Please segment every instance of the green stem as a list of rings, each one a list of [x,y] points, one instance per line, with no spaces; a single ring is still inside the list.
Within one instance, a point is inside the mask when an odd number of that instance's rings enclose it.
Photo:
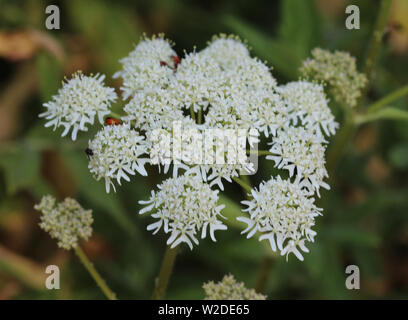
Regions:
[[[120,119],[122,116],[119,114],[111,111],[109,115],[110,116],[117,119]]]
[[[191,117],[195,122],[196,120],[196,119],[193,106],[191,104],[190,109],[190,113]]]
[[[248,175],[241,175],[240,177],[242,182],[250,188],[251,188],[251,192],[252,190],[252,185],[250,179]],[[245,194],[245,196],[247,200],[251,200],[252,198],[252,194],[249,194],[241,187],[243,190]]]
[[[265,253],[262,259],[260,264],[260,268],[258,277],[256,281],[255,290],[258,292],[263,292],[265,288],[265,285],[268,279],[274,258],[271,254],[269,245],[265,245]],[[252,190],[252,186],[249,177],[245,175],[241,176],[242,180],[238,178],[233,179],[240,184],[245,193],[246,198],[249,200],[251,199],[251,195],[248,195],[247,190],[248,192],[248,188]],[[258,238],[260,236],[259,232],[256,233]],[[235,180],[237,179],[241,182]]]
[[[367,79],[367,84],[363,90],[359,100],[359,106],[364,99],[368,89],[368,85],[371,79],[372,75],[372,71],[374,67],[376,61],[379,54],[379,50],[386,27],[389,14],[391,8],[392,0],[381,0],[380,6],[374,31],[371,38],[366,57],[364,69],[364,73]]]
[[[103,279],[93,265],[79,246],[76,246],[74,250],[76,254],[84,266],[90,274],[100,288],[109,300],[117,300],[115,293],[111,291],[111,290],[107,285]]]
[[[167,246],[162,263],[162,264],[158,278],[156,280],[154,291],[152,297],[153,300],[161,300],[165,293],[169,279],[173,269],[176,256],[177,255],[178,247],[173,248],[173,249]]]
[[[254,287],[255,291],[259,293],[263,293],[265,290],[266,285],[269,275],[274,259],[272,256],[268,255],[265,254],[265,255],[262,259],[258,276]]]
[[[408,85],[405,85],[405,86],[399,89],[398,89],[384,97],[379,100],[371,105],[367,107],[367,113],[372,113],[386,106],[387,106],[394,101],[406,95],[408,95]]]
[[[246,192],[251,193],[252,189],[251,186],[246,183],[241,179],[237,177],[234,177],[233,180],[241,186]]]
[[[198,115],[198,124],[201,124],[202,122],[202,114],[203,110],[202,106],[199,110]]]
[[[269,152],[271,151],[265,150],[246,150],[247,154],[256,154],[260,156],[263,155],[271,155],[274,153]]]
[[[382,38],[385,30],[387,21],[391,6],[392,0],[381,0],[381,4],[379,9],[376,23],[369,46],[364,68],[364,74],[366,75],[368,82],[361,95],[356,109],[358,109],[364,99],[368,89],[368,85],[371,79],[373,68],[378,56]],[[346,113],[346,121],[338,133],[334,144],[331,148],[327,158],[327,166],[330,178],[331,180],[333,172],[353,135],[357,126],[355,119],[355,111],[353,110]]]

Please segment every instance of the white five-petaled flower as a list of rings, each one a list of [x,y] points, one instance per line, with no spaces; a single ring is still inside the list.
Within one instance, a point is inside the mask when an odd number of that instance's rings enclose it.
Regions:
[[[268,240],[273,251],[279,250],[282,255],[293,253],[300,260],[304,259],[299,249],[304,252],[309,252],[305,245],[306,241],[313,242],[316,232],[311,229],[315,225],[314,218],[319,215],[321,210],[314,203],[314,199],[307,194],[299,183],[288,180],[283,180],[278,176],[260,184],[259,190],[253,189],[251,193],[253,199],[249,201],[242,201],[242,203],[248,206],[243,212],[248,212],[249,217],[238,217],[237,220],[246,223],[248,227],[241,233],[248,233],[247,238],[254,236],[258,231],[261,235],[258,240]]]
[[[136,171],[145,176],[148,174],[143,167],[148,160],[146,153],[147,153],[145,139],[135,130],[131,129],[129,124],[121,124],[123,125],[106,126],[96,134],[93,140],[89,141],[89,148],[92,152],[88,166],[91,172],[97,180],[104,178],[106,185],[106,191],[109,192],[111,185],[115,191],[114,181],[115,179],[120,186],[122,177],[125,181],[130,181],[129,175],[134,175]]]
[[[54,130],[61,125],[65,128],[61,136],[67,135],[72,126],[72,132],[71,136],[72,140],[76,140],[78,131],[87,131],[87,124],[93,124],[95,115],[101,124],[103,124],[103,117],[110,113],[109,108],[112,102],[116,100],[117,96],[113,88],[104,86],[103,81],[106,76],[97,74],[93,76],[85,76],[80,72],[73,74],[72,78],[63,83],[62,88],[58,90],[58,94],[53,96],[53,99],[43,105],[47,110],[38,116],[45,117],[48,121],[44,127],[54,126]]]
[[[206,237],[208,231],[212,240],[216,241],[214,234],[215,230],[226,230],[227,226],[223,224],[219,217],[222,216],[220,212],[224,207],[224,205],[217,205],[218,199],[218,190],[211,190],[208,184],[204,183],[200,177],[196,175],[182,175],[176,178],[169,178],[158,185],[159,191],[152,191],[150,199],[146,201],[139,201],[139,203],[147,206],[138,212],[141,214],[151,211],[151,216],[158,220],[147,226],[147,230],[152,230],[155,235],[162,227],[165,233],[171,233],[166,243],[173,248],[184,241],[192,250],[194,242],[198,246],[197,234],[201,234],[202,239]]]

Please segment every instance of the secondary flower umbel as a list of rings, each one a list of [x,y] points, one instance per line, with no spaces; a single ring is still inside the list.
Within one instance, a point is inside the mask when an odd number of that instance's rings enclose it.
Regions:
[[[114,180],[121,186],[121,179],[130,181],[129,175],[134,175],[136,171],[140,174],[146,176],[147,174],[143,166],[147,162],[146,145],[143,137],[135,130],[131,129],[127,123],[122,125],[106,126],[100,131],[97,134],[93,140],[89,142],[89,148],[93,154],[90,158],[88,167],[97,180],[105,178],[106,190],[109,193],[111,185],[115,190]]]
[[[170,79],[173,75],[175,66],[173,57],[175,57],[177,53],[171,48],[171,44],[162,34],[158,36],[154,36],[150,39],[145,37],[134,49],[128,56],[119,61],[122,63],[123,69],[115,74],[114,77],[121,77],[123,80],[122,92],[123,90],[123,98],[126,99],[139,91],[149,92],[151,90],[164,87],[168,85]]]
[[[212,281],[202,284],[206,295],[205,300],[265,300],[266,296],[256,292],[254,289],[247,289],[244,284],[245,283],[240,282],[240,283],[235,280],[234,276],[230,275],[225,275],[221,282],[215,283]]]
[[[171,233],[167,242],[172,248],[183,242],[187,243],[190,248],[193,249],[193,242],[198,246],[197,234],[201,234],[202,239],[206,238],[208,230],[211,240],[216,241],[214,233],[217,230],[226,230],[227,228],[218,217],[222,217],[220,212],[224,207],[224,205],[217,205],[218,197],[218,191],[211,190],[208,184],[204,183],[199,175],[183,175],[176,178],[170,178],[166,180],[160,185],[158,185],[159,191],[152,191],[149,201],[139,201],[139,203],[148,206],[138,212],[141,214],[152,211],[151,216],[158,220],[147,227],[147,230],[153,230],[154,235],[163,227],[164,233]]]
[[[283,180],[278,176],[260,184],[259,190],[253,189],[251,193],[253,200],[241,202],[249,207],[245,211],[249,212],[249,217],[239,217],[236,219],[249,225],[242,233],[247,233],[248,238],[253,237],[257,231],[261,233],[259,240],[268,240],[273,251],[279,250],[282,255],[293,253],[300,260],[304,260],[299,248],[304,252],[309,252],[305,245],[306,240],[313,242],[316,232],[311,229],[314,225],[314,220],[316,216],[320,215],[321,210],[314,203],[314,199],[308,196],[299,183],[293,183],[289,180]]]
[[[305,81],[295,81],[279,87],[277,90],[283,99],[288,110],[290,110],[290,118],[296,125],[298,122],[307,129],[323,139],[326,136],[334,135],[339,124],[334,119],[334,117],[328,105],[328,101],[323,90],[323,86],[318,84]]]
[[[104,86],[103,81],[106,76],[97,74],[93,76],[85,76],[80,72],[73,74],[72,78],[63,83],[63,87],[59,89],[58,94],[53,96],[53,100],[43,104],[47,110],[38,116],[45,117],[48,121],[45,125],[46,127],[53,126],[54,130],[60,126],[65,127],[62,136],[67,135],[72,126],[72,131],[71,136],[72,140],[76,140],[78,131],[88,131],[87,124],[93,125],[95,116],[96,116],[101,124],[103,124],[103,117],[110,113],[109,108],[112,102],[116,100],[117,96],[113,88]]]
[[[52,238],[58,239],[58,246],[67,250],[69,250],[76,247],[80,238],[87,240],[92,234],[92,229],[91,224],[93,223],[92,210],[86,210],[74,199],[70,198],[66,198],[63,202],[57,203],[55,198],[49,195],[42,198],[40,203],[35,205],[34,208],[42,213],[40,227],[50,234]]]
[[[265,158],[275,161],[275,166],[279,169],[284,169],[288,170],[290,177],[295,177],[299,184],[312,193],[316,192],[319,196],[319,191],[320,187],[330,190],[330,187],[324,180],[328,175],[325,165],[325,156],[324,158],[325,147],[322,143],[320,138],[312,132],[301,127],[290,127],[284,131],[279,132],[277,136],[272,139],[270,151],[273,155],[269,155]]]
[[[344,103],[350,107],[355,107],[357,103],[358,99],[361,95],[361,91],[367,83],[367,77],[362,73],[358,72],[355,58],[350,55],[349,53],[340,51],[331,52],[316,47],[312,52],[312,58],[309,58],[304,61],[300,71],[306,78],[325,82],[329,87],[329,89],[336,101],[343,105]]]

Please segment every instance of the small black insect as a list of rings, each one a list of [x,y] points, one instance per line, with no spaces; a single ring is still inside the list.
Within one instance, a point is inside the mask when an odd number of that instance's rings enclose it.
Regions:
[[[94,155],[93,150],[89,148],[87,148],[86,147],[85,152],[88,158],[89,161],[90,159],[90,157]]]

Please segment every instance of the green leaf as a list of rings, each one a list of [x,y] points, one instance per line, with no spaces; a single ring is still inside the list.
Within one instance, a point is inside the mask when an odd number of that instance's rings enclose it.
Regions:
[[[326,226],[324,231],[322,229],[322,237],[335,242],[337,244],[347,245],[352,246],[375,247],[379,245],[380,241],[380,237],[374,233],[354,226],[346,225],[340,225],[338,224],[334,226]]]
[[[226,242],[223,246],[223,250],[224,254],[223,255],[225,258],[237,261],[237,260],[258,261],[263,257],[264,257],[265,253],[264,249],[258,239],[247,239],[243,236],[241,236],[237,239],[232,240],[234,241]]]
[[[6,181],[6,189],[9,194],[13,194],[18,191],[25,188],[34,187],[39,178],[40,166],[40,157],[39,153],[26,144],[22,143],[17,145],[17,147],[4,153],[4,150],[0,156],[0,166],[3,168]]]
[[[312,49],[319,43],[320,33],[319,24],[320,26],[320,17],[315,5],[314,1],[296,0],[286,0],[281,2],[281,22],[279,28],[279,39],[283,42],[291,46],[293,51],[296,52],[300,60],[301,60],[307,57]],[[295,61],[292,63],[297,63],[300,61]]]
[[[96,60],[99,68],[103,68],[104,72],[112,74],[120,68],[119,59],[127,55],[132,48],[133,44],[138,41],[141,34],[140,28],[137,23],[137,18],[125,7],[112,2],[91,0],[87,1],[75,0],[67,2],[68,15],[74,26],[86,40],[90,42],[95,51]]]
[[[369,113],[357,119],[357,122],[360,123],[360,124],[377,120],[408,120],[408,111],[391,107],[387,107],[387,108],[380,109],[374,112]]]
[[[60,86],[62,75],[63,74],[62,69],[61,63],[53,56],[44,52],[40,52],[36,57],[36,65],[37,73],[39,81],[39,87],[42,101],[47,101],[51,99],[52,95],[56,95]]]
[[[319,244],[310,245],[310,252],[305,259],[305,265],[308,270],[315,280],[316,284],[320,287],[319,294],[323,296],[318,298],[331,299],[343,299],[350,298],[350,293],[345,286],[345,275],[343,267],[337,252],[337,248],[329,245],[320,241]]]

